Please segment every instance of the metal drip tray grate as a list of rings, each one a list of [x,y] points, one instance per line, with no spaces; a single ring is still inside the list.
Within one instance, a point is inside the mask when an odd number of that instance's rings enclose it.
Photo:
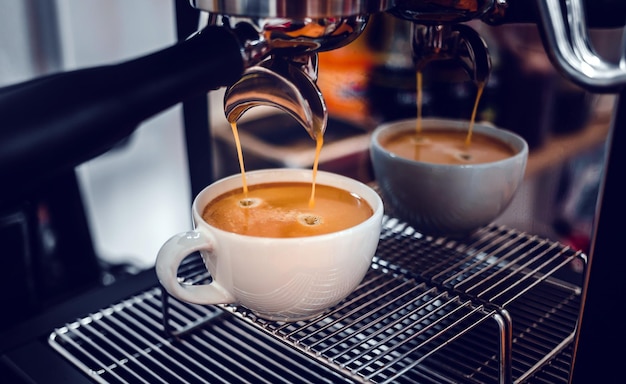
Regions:
[[[527,382],[549,370],[550,382],[567,382],[567,371],[560,356],[570,348],[579,309],[581,275],[573,273],[569,266],[576,260],[585,261],[585,256],[562,245],[502,227],[491,226],[463,240],[423,236],[394,218],[386,218],[377,254],[371,268],[361,284],[349,297],[325,315],[316,319],[292,323],[272,322],[257,318],[241,306],[200,306],[183,303],[166,295],[157,287],[54,330],[49,337],[49,344],[97,382],[123,383],[128,382],[338,382],[409,383],[494,383]],[[178,274],[192,282],[210,279],[199,257],[189,257]]]

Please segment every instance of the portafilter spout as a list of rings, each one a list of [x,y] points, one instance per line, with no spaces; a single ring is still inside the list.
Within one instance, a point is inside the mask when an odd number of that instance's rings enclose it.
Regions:
[[[243,114],[251,108],[258,106],[268,106],[278,108],[286,112],[302,125],[314,140],[325,131],[328,117],[326,105],[321,92],[315,83],[317,63],[317,54],[305,56],[306,62],[299,65],[295,62],[280,56],[270,58],[258,65],[247,69],[241,79],[231,86],[227,88],[224,99],[224,109],[227,120],[231,123],[236,123]]]
[[[588,28],[622,28],[626,22],[626,2],[617,0],[475,0],[453,1],[449,0],[389,0],[387,11],[396,16],[424,26],[418,28],[421,40],[415,45],[418,63],[432,61],[442,54],[446,57],[445,50],[436,45],[437,40],[431,37],[448,38],[452,32],[449,26],[477,19],[492,25],[515,23],[536,23],[540,28],[545,49],[555,66],[561,74],[588,90],[596,92],[614,92],[626,86],[626,58],[622,58],[619,63],[614,63],[598,55],[594,49],[587,31]],[[465,56],[474,59],[474,77],[485,73],[479,68],[482,48],[472,33],[465,33],[466,47],[472,50]],[[626,47],[626,37],[619,44]]]
[[[465,24],[452,24],[434,25],[414,24],[413,54],[417,70],[420,71],[432,61],[451,60],[458,62],[467,73],[470,79],[476,83],[487,83],[491,68],[491,60],[486,43],[475,30]]]
[[[488,80],[491,69],[491,60],[486,43],[475,30],[463,23],[471,20],[485,18],[494,18],[502,15],[508,4],[506,0],[469,0],[461,2],[455,2],[448,0],[394,0],[389,3],[388,12],[395,16],[412,22],[413,36],[412,46],[413,56],[417,71],[421,71],[430,63],[436,61],[454,61],[460,64],[471,80],[478,84],[484,84]]]

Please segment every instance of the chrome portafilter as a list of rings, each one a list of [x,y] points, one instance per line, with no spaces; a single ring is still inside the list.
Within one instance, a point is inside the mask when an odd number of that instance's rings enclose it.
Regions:
[[[258,106],[271,106],[286,112],[302,125],[314,140],[325,132],[328,116],[326,105],[321,92],[316,84],[317,76],[317,53],[338,48],[354,40],[363,30],[369,17],[362,15],[353,15],[343,17],[288,19],[274,17],[264,18],[255,18],[236,16],[214,16],[211,22],[231,29],[241,36],[245,34],[247,43],[243,45],[243,54],[248,66],[241,78],[235,83],[227,88],[224,99],[224,111],[228,122],[235,123],[249,109]]]
[[[491,69],[491,61],[486,43],[475,30],[463,23],[471,20],[483,18],[493,18],[503,13],[507,6],[506,1],[483,0],[469,0],[461,2],[452,2],[448,0],[431,0],[427,1],[413,0],[395,0],[387,11],[391,14],[402,19],[411,21],[413,26],[413,40],[412,45],[413,57],[417,71],[423,70],[425,66],[435,61],[454,61],[461,65],[471,80],[477,83],[485,83],[488,79]]]
[[[235,123],[249,109],[258,106],[266,106],[275,107],[287,113],[303,126],[308,133],[314,140],[325,131],[328,117],[326,105],[321,93],[314,80],[303,68],[309,68],[312,72],[316,66],[316,55],[307,56],[311,62],[304,66],[300,66],[283,57],[271,57],[260,64],[247,69],[239,81],[227,88],[224,98],[224,112],[229,123]]]
[[[414,24],[413,55],[418,72],[433,61],[450,60],[458,62],[468,75],[470,79],[476,83],[486,83],[491,70],[491,60],[486,43],[475,30],[465,24],[450,24],[434,25]]]

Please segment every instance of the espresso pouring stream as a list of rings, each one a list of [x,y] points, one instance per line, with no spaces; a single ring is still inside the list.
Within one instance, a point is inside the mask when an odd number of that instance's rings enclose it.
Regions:
[[[324,128],[316,125],[314,127],[316,146],[315,155],[313,165],[311,192],[309,203],[309,208],[312,209],[315,207],[315,199],[316,179],[320,156],[323,145],[323,136]],[[248,191],[243,154],[241,143],[236,122],[231,122],[231,127],[236,147],[242,180],[243,190],[244,196],[247,198]]]
[[[419,158],[420,147],[424,144],[425,138],[423,137],[422,124],[423,115],[422,117],[423,101],[423,75],[421,71],[417,71],[416,88],[417,86],[417,115],[416,124],[415,147],[415,159]],[[477,83],[477,92],[471,116],[465,141],[465,146],[467,149],[471,145],[472,139],[473,128],[476,118],[478,106],[486,84],[483,80]],[[469,156],[471,155],[467,154],[465,155]]]

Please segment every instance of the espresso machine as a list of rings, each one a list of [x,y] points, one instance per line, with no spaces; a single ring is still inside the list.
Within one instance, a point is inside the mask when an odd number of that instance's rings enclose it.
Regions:
[[[307,354],[280,349],[275,356],[287,366],[294,364],[314,380],[323,376],[330,381],[401,382],[404,374],[474,329],[482,330],[483,320],[463,322],[481,312],[501,326],[499,332],[486,327],[496,337],[495,382],[541,382],[533,374],[545,367],[556,366],[565,358],[562,375],[568,382],[611,382],[619,377],[626,334],[617,321],[625,288],[621,274],[625,263],[619,254],[624,191],[618,177],[626,116],[626,64],[610,62],[597,55],[588,38],[588,29],[623,27],[626,22],[626,6],[617,0],[515,0],[450,0],[240,1],[178,0],[179,22],[187,12],[201,29],[183,31],[180,43],[158,52],[123,63],[49,75],[0,89],[0,176],[0,204],[7,230],[2,238],[12,252],[33,257],[38,219],[32,202],[76,166],[113,148],[130,135],[142,121],[176,104],[184,103],[189,155],[206,159],[207,148],[197,143],[206,141],[210,130],[206,120],[206,93],[225,87],[224,110],[228,122],[236,122],[246,111],[259,105],[280,108],[296,120],[312,138],[325,133],[328,115],[323,94],[316,85],[318,54],[350,44],[363,32],[371,15],[382,11],[412,23],[412,50],[416,70],[446,60],[458,61],[473,82],[488,81],[491,68],[488,45],[467,22],[480,21],[494,26],[511,23],[535,23],[539,27],[547,54],[562,75],[591,92],[619,94],[610,129],[606,163],[597,210],[592,248],[588,255],[572,255],[586,261],[572,337],[558,340],[554,349],[568,354],[538,360],[520,374],[511,365],[518,351],[510,349],[515,339],[505,324],[518,321],[505,310],[495,309],[462,291],[457,298],[474,309],[460,319],[437,329],[439,333],[452,330],[458,335],[447,338],[434,350],[421,355],[416,345],[407,351],[392,342],[388,348],[399,353],[385,362],[390,366],[417,351],[418,358],[385,380],[367,374],[377,363],[377,356],[360,368],[342,372],[353,360],[329,364],[325,352],[315,352],[315,346],[342,333],[341,327],[310,345],[304,343]],[[105,382],[132,382],[142,379],[132,372],[118,376],[116,369],[150,354],[171,341],[163,338],[97,371],[68,351],[95,348],[81,329],[130,306],[127,296],[136,303],[148,295],[152,314],[164,319],[163,329],[170,329],[172,305],[155,284],[153,270],[110,289],[108,297],[101,291],[86,302],[70,302],[60,306],[82,320],[72,323],[67,314],[48,313],[3,332],[3,362],[26,382],[36,382],[27,369],[37,370],[37,361],[23,362],[41,352],[57,365],[52,371],[56,375]],[[235,309],[204,309],[199,318],[214,319],[229,311],[244,319],[231,328],[231,338],[263,339],[287,329],[288,339],[302,331],[260,322]],[[213,180],[210,171],[191,168],[192,194]],[[163,370],[184,382],[202,382],[202,371],[176,373],[177,362]],[[383,259],[375,268],[410,275],[405,266],[396,270]],[[426,382],[455,382],[436,371]],[[41,331],[36,340],[26,341],[34,326]],[[433,279],[436,288],[449,295],[448,286]],[[184,339],[187,332],[172,331],[173,340]],[[117,336],[115,329],[103,325],[104,335]],[[331,319],[321,329],[333,329],[339,322]],[[59,365],[74,367],[75,373],[60,372]],[[64,336],[70,330],[79,330],[76,340]],[[130,331],[129,339],[138,340],[145,336]],[[561,307],[555,307],[549,315],[557,318]],[[80,199],[64,191],[66,201]],[[215,370],[229,370],[222,361]],[[301,340],[315,339],[315,335],[305,334]],[[249,324],[262,330],[248,331]],[[34,110],[25,114],[24,104]],[[406,382],[421,382],[412,376]],[[94,271],[85,277],[96,279]],[[198,23],[198,13],[206,19]],[[79,268],[95,269],[93,265]]]

